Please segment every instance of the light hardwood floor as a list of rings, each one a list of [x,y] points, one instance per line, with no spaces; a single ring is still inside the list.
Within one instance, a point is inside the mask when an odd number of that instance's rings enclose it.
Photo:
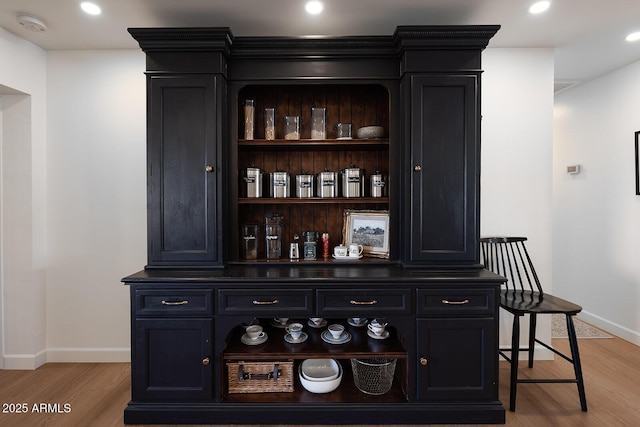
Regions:
[[[9,427],[49,426],[53,427],[90,426],[104,427],[123,426],[123,410],[130,397],[130,365],[125,363],[101,364],[54,363],[45,365],[36,371],[0,371],[0,401],[3,411],[0,415],[0,426]],[[585,427],[640,426],[640,348],[619,338],[609,339],[583,339],[579,342],[585,377],[589,412],[581,413],[575,384],[524,384],[519,386],[516,413],[507,412],[507,426],[537,427],[542,426],[576,426]],[[571,366],[562,360],[536,362],[532,375],[571,375]],[[504,404],[508,404],[508,363],[500,362],[500,396]],[[4,413],[5,409],[10,411],[9,405],[27,403],[27,413]],[[63,413],[34,412],[34,404],[38,410],[41,403],[45,404],[44,410],[58,410]],[[567,350],[566,340],[554,340],[554,346]]]

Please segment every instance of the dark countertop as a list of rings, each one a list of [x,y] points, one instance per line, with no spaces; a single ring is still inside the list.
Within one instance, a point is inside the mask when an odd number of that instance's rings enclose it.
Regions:
[[[502,277],[482,268],[449,269],[405,268],[396,264],[383,265],[377,264],[317,266],[297,264],[268,264],[263,265],[247,264],[248,265],[237,264],[217,269],[145,269],[122,279],[123,283],[130,284],[168,282],[197,283],[217,282],[221,283],[238,282],[260,282],[271,283],[275,282],[290,283],[304,280],[306,284],[310,282],[323,283],[330,283],[338,281],[361,282],[370,283],[396,281],[405,283],[412,282],[488,282],[505,281]]]

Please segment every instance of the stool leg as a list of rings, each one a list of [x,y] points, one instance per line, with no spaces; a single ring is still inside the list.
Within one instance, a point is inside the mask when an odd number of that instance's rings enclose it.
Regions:
[[[510,411],[515,411],[517,386],[517,379],[519,356],[519,350],[520,342],[519,344],[520,328],[520,316],[514,315],[512,331],[511,355],[510,390]]]
[[[528,364],[529,368],[533,368],[534,358],[535,342],[536,334],[537,316],[535,313],[531,313],[530,316],[529,334],[528,353]]]
[[[580,401],[582,411],[587,411],[586,395],[585,391],[581,365],[576,334],[572,315],[567,314],[566,317],[567,328],[573,363]]]

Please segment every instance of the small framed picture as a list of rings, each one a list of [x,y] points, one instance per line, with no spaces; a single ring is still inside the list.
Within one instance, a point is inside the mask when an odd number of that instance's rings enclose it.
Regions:
[[[353,243],[363,245],[363,255],[367,256],[383,258],[389,258],[389,210],[345,210],[344,215],[343,238],[344,244],[348,246]]]
[[[635,134],[635,179],[636,195],[640,195],[640,146],[639,148],[640,142],[640,131],[636,131]]]

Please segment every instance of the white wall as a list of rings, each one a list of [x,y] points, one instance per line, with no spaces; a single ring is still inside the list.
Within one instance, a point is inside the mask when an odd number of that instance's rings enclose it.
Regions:
[[[46,326],[45,314],[46,220],[45,190],[46,162],[46,52],[0,28],[0,94],[2,98],[2,133],[0,137],[1,167],[0,236],[1,240],[0,281],[1,349],[0,366],[9,369],[32,369],[45,362],[45,348]]]
[[[583,306],[582,318],[640,346],[640,196],[635,195],[634,148],[634,132],[640,130],[640,61],[601,78],[559,94],[555,104],[554,181],[554,223],[553,234],[554,256],[554,278],[556,293],[574,300]],[[566,173],[566,166],[581,164],[581,173],[573,176]]]
[[[552,281],[552,175],[553,101],[553,51],[549,49],[488,49],[483,54],[482,100],[481,236],[524,236],[529,238],[528,247],[544,287],[549,292],[555,287]],[[500,338],[502,345],[509,345],[512,317],[501,311]],[[538,327],[539,336],[545,340],[550,334],[550,319],[541,318]],[[528,324],[523,323],[521,335],[524,343],[528,329]],[[541,358],[550,356],[540,352]]]
[[[120,279],[142,268],[146,262],[146,134],[145,56],[141,51],[49,51],[48,74],[48,189],[47,194],[49,235],[47,281],[47,360],[55,361],[129,361],[130,333],[130,326],[128,289],[120,283]]]

